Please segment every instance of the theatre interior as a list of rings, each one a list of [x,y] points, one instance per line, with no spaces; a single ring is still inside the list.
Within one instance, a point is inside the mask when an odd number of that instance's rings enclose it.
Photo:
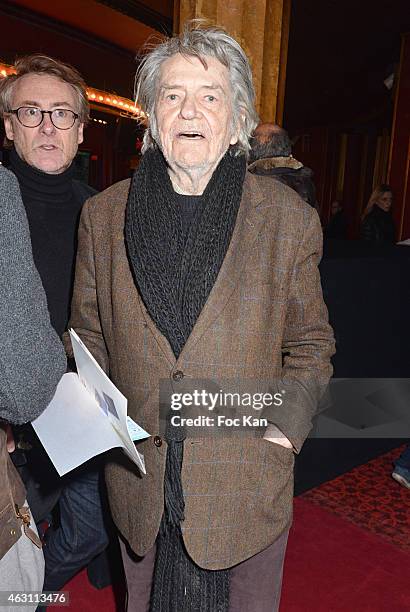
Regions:
[[[0,5],[0,79],[12,74],[15,59],[26,54],[43,53],[75,66],[85,78],[91,117],[75,161],[75,176],[99,191],[132,176],[140,161],[143,136],[148,117],[134,98],[135,71],[149,44],[180,31],[186,19],[203,18],[223,27],[241,43],[251,61],[256,93],[257,110],[262,122],[273,122],[286,129],[291,140],[293,157],[312,170],[319,215],[324,234],[323,255],[319,268],[324,297],[337,342],[333,359],[334,377],[322,415],[295,461],[294,517],[284,569],[280,612],[403,612],[410,610],[410,490],[392,479],[393,465],[410,440],[410,9],[408,0],[69,0],[1,0]],[[118,550],[112,545],[112,553],[80,572],[63,588],[70,592],[70,609],[82,612],[123,610],[125,590]],[[373,190],[381,184],[390,186],[394,198],[391,211],[395,234],[393,243],[367,242],[361,238],[361,221]],[[343,235],[332,236],[329,231],[336,205],[344,218]],[[0,160],[7,167],[9,154],[0,125]]]

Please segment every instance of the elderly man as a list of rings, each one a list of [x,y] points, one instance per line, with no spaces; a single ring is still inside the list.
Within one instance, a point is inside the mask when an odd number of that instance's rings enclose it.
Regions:
[[[335,347],[322,296],[317,266],[321,248],[321,231],[317,213],[284,185],[246,172],[246,159],[250,136],[257,122],[250,66],[240,45],[222,30],[188,25],[180,36],[167,40],[146,55],[138,71],[138,98],[149,117],[141,162],[132,180],[120,183],[86,202],[80,222],[79,243],[71,323],[129,402],[129,415],[153,435],[139,446],[145,457],[146,476],[121,455],[112,455],[105,473],[113,518],[119,530],[128,589],[128,609],[135,611],[271,611],[278,608],[283,560],[291,517],[293,486],[293,452],[299,451],[309,431],[318,396],[331,374],[330,358]],[[222,379],[271,381],[276,377],[297,387],[300,402],[264,410],[270,424],[264,437],[211,435],[188,437],[187,430],[169,422],[164,433],[160,428],[159,395],[160,380],[168,381],[176,394],[190,381],[210,379],[218,385]]]
[[[72,290],[78,222],[81,208],[85,200],[97,192],[73,178],[74,168],[73,161],[83,137],[83,131],[89,111],[84,82],[81,76],[74,68],[47,56],[37,54],[20,58],[14,66],[16,72],[0,81],[0,114],[3,118],[10,151],[10,168],[17,177],[29,223],[34,259],[46,293],[51,321],[58,335],[62,335],[67,326]],[[57,590],[80,569],[105,548],[107,541],[102,514],[99,490],[99,471],[97,466],[89,465],[62,481],[58,480],[38,442],[34,438],[32,450],[27,453],[28,463],[22,470],[28,484],[37,481],[36,486],[27,485],[29,500],[37,521],[44,518],[55,504],[63,485],[60,501],[60,529],[49,529],[47,546],[45,550],[46,566],[45,590]]]
[[[313,172],[292,156],[292,144],[286,131],[278,125],[270,123],[260,123],[255,130],[251,142],[251,147],[249,171],[259,175],[271,176],[292,188],[310,205],[317,208],[316,190],[313,180]]]

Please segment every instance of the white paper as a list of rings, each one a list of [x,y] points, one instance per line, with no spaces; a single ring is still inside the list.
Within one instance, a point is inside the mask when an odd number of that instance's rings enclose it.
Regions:
[[[123,448],[126,453],[142,472],[146,473],[143,455],[135,447],[133,441],[145,438],[150,435],[127,416],[127,400],[107,376],[75,332],[70,329],[70,334],[77,366],[78,374],[68,373],[62,377],[52,401],[45,410],[32,424],[38,436],[60,476],[65,474],[95,456],[116,447]]]

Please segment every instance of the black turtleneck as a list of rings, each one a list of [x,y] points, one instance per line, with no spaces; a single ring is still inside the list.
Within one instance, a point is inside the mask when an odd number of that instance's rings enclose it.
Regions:
[[[68,322],[74,272],[77,232],[79,216],[83,201],[73,188],[73,166],[58,175],[45,173],[29,165],[21,159],[14,149],[10,152],[10,168],[17,177],[29,223],[30,229],[34,260],[42,280],[47,297],[51,321],[60,337],[65,330]]]

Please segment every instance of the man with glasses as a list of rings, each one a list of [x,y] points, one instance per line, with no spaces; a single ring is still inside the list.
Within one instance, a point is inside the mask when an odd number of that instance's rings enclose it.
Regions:
[[[0,114],[4,120],[6,144],[10,146],[10,168],[17,177],[29,223],[34,260],[45,289],[51,321],[60,337],[67,328],[72,289],[79,215],[84,201],[95,193],[93,189],[73,178],[73,161],[83,137],[83,130],[88,118],[89,109],[84,82],[80,74],[72,67],[46,56],[37,54],[20,58],[14,66],[16,72],[0,81]],[[58,590],[78,571],[106,547],[108,539],[104,526],[99,489],[100,470],[97,462],[90,462],[61,481],[56,474],[32,432],[33,438],[29,441],[32,449],[25,453],[28,463],[20,468],[28,489],[28,499],[37,522],[47,516],[59,497],[60,523],[58,529],[49,528],[45,550],[46,568],[45,590]]]

